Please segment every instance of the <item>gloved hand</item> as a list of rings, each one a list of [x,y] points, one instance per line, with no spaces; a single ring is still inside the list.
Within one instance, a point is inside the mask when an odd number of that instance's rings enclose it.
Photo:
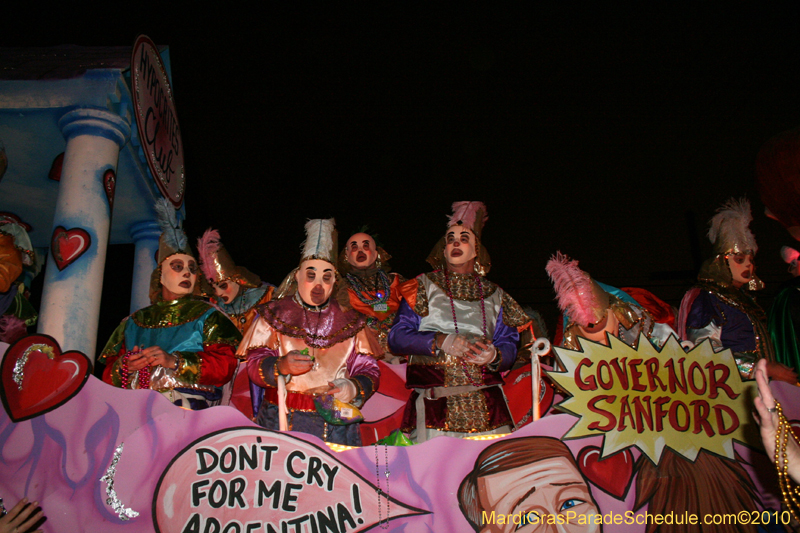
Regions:
[[[358,393],[355,384],[350,379],[342,378],[337,378],[328,384],[334,388],[330,391],[334,398],[346,403],[351,403]]]
[[[448,334],[442,343],[441,350],[450,355],[457,357],[462,357],[470,349],[470,344],[463,335],[455,334]]]
[[[491,362],[496,357],[497,353],[496,347],[492,344],[486,345],[482,343],[476,343],[473,347],[472,351],[468,352],[466,359],[467,362],[479,365],[485,365]],[[478,354],[473,351],[477,349],[481,350]]]

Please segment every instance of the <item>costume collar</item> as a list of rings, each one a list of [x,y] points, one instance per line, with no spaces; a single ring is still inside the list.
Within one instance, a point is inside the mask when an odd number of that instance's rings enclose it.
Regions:
[[[482,292],[483,298],[488,298],[492,296],[497,289],[499,287],[482,276],[476,276],[475,274],[459,274],[451,272],[447,272],[447,277],[449,281],[449,287],[451,296],[456,300],[469,301],[480,301]],[[426,274],[431,281],[444,292],[448,294],[448,289],[444,270],[438,270],[433,272]],[[481,283],[477,284],[477,277],[479,277]]]
[[[354,336],[366,325],[366,317],[352,310],[344,311],[334,299],[330,299],[324,308],[318,311],[311,310],[298,303],[294,298],[284,298],[279,300],[269,302],[257,308],[259,315],[272,327],[281,334],[296,338],[301,338],[308,346],[316,348],[329,348]]]
[[[240,294],[229,303],[218,302],[218,307],[229,315],[238,315],[244,313],[258,303],[268,289],[269,285],[265,283],[259,287],[251,288],[241,287]]]

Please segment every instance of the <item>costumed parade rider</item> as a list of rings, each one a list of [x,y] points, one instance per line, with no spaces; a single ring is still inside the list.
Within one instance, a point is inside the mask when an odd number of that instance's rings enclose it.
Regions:
[[[503,380],[500,373],[511,368],[517,356],[521,331],[529,331],[529,319],[517,302],[498,286],[485,278],[491,265],[488,252],[481,241],[482,229],[487,218],[485,205],[480,202],[455,202],[444,235],[432,250],[427,261],[437,270],[417,277],[417,295],[402,302],[389,335],[391,353],[408,355],[407,387],[415,389],[406,406],[403,421],[403,431],[413,431],[412,436],[418,443],[440,435],[460,437],[488,433],[508,433],[513,425],[502,388]]]
[[[266,282],[262,282],[260,278],[246,268],[235,264],[227,250],[221,242],[219,232],[209,228],[198,241],[198,252],[201,269],[207,280],[215,292],[218,306],[225,314],[229,316],[239,330],[243,333],[248,329],[256,315],[256,307],[271,300],[274,286]]]
[[[391,257],[382,247],[377,244],[375,238],[364,230],[351,235],[347,240],[338,261],[339,272],[343,279],[337,298],[343,309],[354,309],[367,317],[367,324],[379,342],[382,358],[390,362],[400,362],[398,358],[392,356],[388,349],[388,335],[397,310],[403,297],[410,297],[417,292],[416,280],[407,281],[397,273],[388,273],[389,268],[388,261]]]
[[[26,287],[38,271],[36,257],[29,237],[25,229],[13,218],[6,216],[0,216],[0,342],[11,344],[27,334],[27,327],[32,326],[37,322],[38,314],[25,296]]]
[[[789,367],[795,372],[800,371],[800,345],[797,338],[800,328],[800,252],[790,247],[783,246],[781,250],[781,257],[789,266],[788,271],[793,277],[782,284],[769,312],[768,327],[770,335],[776,354],[777,361]]]
[[[114,332],[97,360],[107,365],[102,379],[113,386],[132,389],[151,389],[161,392],[178,406],[196,410],[216,405],[222,397],[222,387],[230,381],[238,362],[234,354],[242,335],[230,319],[210,304],[194,296],[197,291],[198,267],[174,208],[166,199],[160,199],[156,204],[157,217],[162,230],[158,252],[158,266],[151,277],[150,298],[152,305],[138,311],[123,320]]]
[[[679,333],[685,338],[696,344],[708,339],[715,350],[731,349],[742,377],[751,377],[755,363],[762,358],[767,359],[768,372],[771,378],[792,383],[796,383],[797,373],[777,362],[767,327],[766,314],[748,291],[761,290],[765,285],[755,274],[754,257],[757,251],[757,245],[753,234],[749,228],[752,217],[749,201],[729,199],[711,219],[708,236],[714,248],[715,255],[704,262],[698,274],[698,283],[686,293],[681,303],[678,321]]]
[[[607,334],[618,338],[635,349],[642,333],[653,345],[661,347],[671,335],[678,339],[678,335],[669,325],[655,321],[649,312],[623,291],[596,281],[586,272],[579,268],[579,262],[557,251],[548,262],[545,268],[554,285],[559,307],[563,314],[563,337],[558,344],[563,347],[572,350],[581,350],[579,337],[608,346]]]
[[[214,291],[217,307],[225,313],[234,323],[242,334],[247,331],[257,314],[256,307],[272,300],[274,285],[262,281],[258,276],[242,266],[237,266],[221,241],[219,231],[209,228],[198,240],[197,244],[201,270]],[[253,385],[249,381],[244,363],[238,368],[230,387],[225,387],[221,404],[226,406],[232,404],[249,418],[253,420],[256,406],[260,405],[264,389]]]
[[[252,382],[265,389],[263,401],[257,411],[256,422],[265,428],[305,432],[319,437],[327,442],[357,446],[361,444],[359,409],[379,386],[380,373],[373,348],[377,343],[366,323],[366,317],[353,310],[343,311],[333,296],[337,284],[336,257],[336,233],[333,219],[314,219],[305,224],[306,237],[299,267],[291,272],[276,291],[273,300],[257,308],[258,315],[244,337],[238,353],[247,357],[249,376]]]

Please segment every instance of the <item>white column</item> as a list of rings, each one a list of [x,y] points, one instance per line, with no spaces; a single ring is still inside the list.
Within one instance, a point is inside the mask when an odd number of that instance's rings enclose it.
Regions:
[[[161,229],[155,221],[144,221],[132,225],[130,232],[135,244],[135,251],[130,310],[131,313],[150,305],[149,293],[151,273],[156,269],[156,260],[155,255],[158,250]]]
[[[130,136],[130,125],[118,115],[101,108],[83,108],[68,112],[58,122],[67,141],[53,226],[53,230],[60,226],[68,230],[79,228],[88,232],[91,242],[86,251],[61,271],[54,261],[52,245],[48,257],[38,327],[38,332],[50,335],[59,342],[63,350],[78,350],[85,353],[93,362],[95,355],[103,277],[110,225],[110,207],[104,189],[102,176],[109,169],[116,172],[120,148],[126,144]]]

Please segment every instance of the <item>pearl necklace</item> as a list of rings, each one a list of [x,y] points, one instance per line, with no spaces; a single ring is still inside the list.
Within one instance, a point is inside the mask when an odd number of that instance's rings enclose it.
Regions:
[[[474,274],[475,280],[479,289],[480,304],[482,317],[482,330],[484,339],[488,339],[486,320],[485,303],[483,287],[479,274]],[[446,267],[443,271],[446,289],[450,304],[455,331],[458,336],[459,333],[458,325],[454,301],[450,285],[449,273]],[[467,363],[462,357],[461,362],[462,368],[467,379],[472,386],[478,387],[482,386],[483,382],[475,382],[469,373]],[[485,368],[481,365],[481,376],[485,378]]]

